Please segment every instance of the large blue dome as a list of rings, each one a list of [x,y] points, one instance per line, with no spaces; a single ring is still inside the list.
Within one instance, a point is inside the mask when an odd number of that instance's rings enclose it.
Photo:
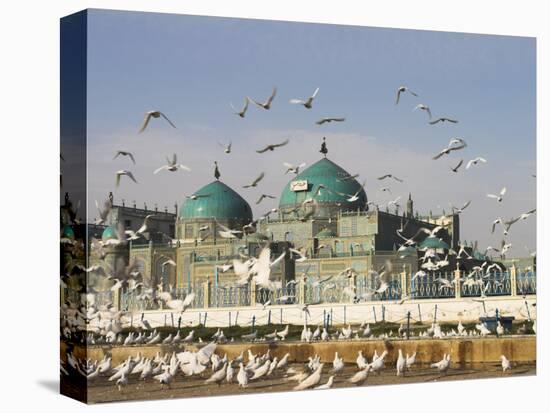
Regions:
[[[367,196],[361,185],[356,179],[352,178],[348,172],[327,158],[323,158],[304,170],[286,185],[281,195],[279,206],[282,211],[286,211],[294,209],[300,206],[305,199],[314,199],[319,203],[321,215],[329,214],[330,211],[350,211],[361,210],[365,208],[367,203]],[[301,190],[293,190],[291,185],[297,181],[302,181],[307,182],[307,189]],[[347,201],[347,195],[351,196],[358,192],[358,199],[352,202]]]
[[[222,182],[218,181],[214,181],[195,192],[192,198],[187,199],[179,211],[179,217],[186,220],[197,219],[237,220],[247,222],[252,221],[252,211],[250,205],[234,190]]]

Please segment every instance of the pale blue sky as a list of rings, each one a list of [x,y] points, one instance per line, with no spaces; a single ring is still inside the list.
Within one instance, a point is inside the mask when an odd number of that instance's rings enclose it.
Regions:
[[[321,137],[328,136],[329,157],[353,174],[360,171],[369,199],[386,203],[390,197],[379,192],[380,186],[391,186],[394,195],[406,196],[410,190],[421,212],[436,211],[471,200],[473,206],[462,215],[462,239],[480,239],[481,246],[500,243],[501,234],[490,236],[490,221],[498,216],[510,218],[535,207],[535,115],[535,39],[527,38],[204,17],[92,10],[88,18],[88,122],[90,165],[90,200],[101,199],[114,187],[114,171],[125,167],[134,171],[140,186],[124,181],[114,198],[169,206],[212,180],[212,160],[219,160],[224,179],[253,205],[259,193],[279,195],[288,180],[281,162],[315,162]],[[509,237],[514,246],[514,255],[525,255],[524,245],[535,248],[535,219],[531,218],[514,227]],[[245,95],[264,101],[274,85],[280,89],[270,112],[251,107],[245,120],[232,115],[228,102],[240,107]],[[151,175],[173,151],[194,170],[190,173]],[[157,119],[144,134],[137,135],[144,111],[159,108],[179,127],[175,130]],[[430,105],[433,114],[458,118],[459,124],[427,125],[427,114],[411,111],[418,102]],[[430,158],[456,136],[464,138],[469,144],[463,152],[435,161]],[[466,161],[480,155],[490,161],[478,169],[452,174],[448,167],[462,157]],[[281,150],[261,156],[252,149],[289,137],[292,143]],[[320,90],[312,111],[288,103],[288,99],[307,97],[318,86]],[[138,166],[112,158],[115,149],[127,149],[136,153]],[[260,189],[246,191],[239,187],[263,170],[267,176]],[[404,83],[421,96],[404,95],[398,107],[394,104],[396,88]],[[346,123],[319,126],[313,123],[322,116],[346,116]],[[510,196],[500,205],[486,197],[487,192],[496,193],[506,184]],[[403,184],[376,181],[376,177],[391,171],[405,180]],[[232,140],[235,153],[226,156],[216,142]],[[258,213],[278,203],[274,201],[253,209]]]

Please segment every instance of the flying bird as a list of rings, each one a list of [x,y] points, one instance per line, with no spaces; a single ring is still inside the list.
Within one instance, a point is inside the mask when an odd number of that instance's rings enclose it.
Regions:
[[[487,160],[481,157],[477,157],[467,162],[466,169],[468,169],[472,166],[474,166],[478,164],[479,162],[486,163],[487,161]]]
[[[417,110],[421,110],[426,112],[431,120],[432,116],[430,108],[427,105],[423,104],[418,104],[413,110],[413,111]]]
[[[277,197],[266,194],[262,194],[258,200],[256,201],[256,205],[257,204],[261,203],[263,199],[267,198],[271,199],[275,199]]]
[[[276,144],[270,144],[265,147],[265,148],[257,150],[256,152],[259,153],[263,153],[269,151],[267,150],[272,151],[276,148],[284,146],[289,143],[289,140],[287,138],[286,140],[280,143]]]
[[[461,167],[463,163],[463,159],[461,159],[458,164],[454,167],[451,168],[452,171],[456,173],[457,173],[459,168]]]
[[[451,139],[447,147],[442,150],[436,155],[432,159],[436,160],[443,156],[448,154],[452,151],[454,151],[462,149],[466,147],[467,145],[465,141],[463,139],[459,138],[453,138],[455,139]]]
[[[502,202],[504,196],[507,190],[506,187],[503,187],[498,195],[492,194],[487,194],[487,197],[492,198],[497,200],[497,202]]]
[[[291,99],[290,102],[292,104],[299,104],[304,106],[305,108],[310,109],[312,108],[312,104],[320,88],[316,88],[312,95],[313,96],[311,96],[305,100],[297,99]]]
[[[325,117],[315,122],[318,125],[323,125],[324,123],[337,122],[342,122],[346,120],[346,118],[342,117]]]
[[[174,172],[178,170],[178,169],[182,169],[187,171],[191,171],[192,170],[188,167],[184,165],[180,164],[177,163],[177,156],[174,152],[172,159],[172,160],[166,158],[167,162],[167,164],[160,167],[154,171],[154,175],[163,170],[167,170],[171,172]]]
[[[431,125],[434,125],[440,122],[444,123],[445,122],[456,123],[454,124],[458,123],[458,121],[450,118],[444,117],[440,117],[428,123]]]
[[[407,92],[416,97],[418,97],[418,96],[415,92],[411,91],[408,87],[404,86],[400,86],[397,90],[396,103],[395,102],[396,106],[399,102],[401,94]]]
[[[152,117],[156,119],[161,117],[165,119],[173,128],[177,128],[176,127],[168,118],[165,114],[160,111],[149,111],[145,113],[144,121],[138,133],[142,133],[147,127]]]
[[[403,180],[391,174],[387,174],[377,178],[379,180],[383,180],[387,178],[391,178],[399,182],[403,182]]]
[[[119,156],[128,156],[132,161],[134,165],[135,163],[135,159],[132,153],[126,151],[118,150],[115,155],[113,159],[113,160],[117,158]]]
[[[227,145],[221,142],[218,142],[219,145],[224,148],[224,153],[228,154],[231,153],[232,143],[233,142],[229,142]]]
[[[458,214],[462,213],[466,208],[470,205],[471,201],[467,201],[461,208],[457,208],[453,206],[452,205],[452,209],[453,213]]]
[[[289,172],[291,172],[297,175],[298,173],[299,175],[299,170],[305,166],[306,164],[307,163],[302,163],[299,165],[295,166],[289,163],[285,162],[283,164],[287,169],[285,172],[286,175]]]
[[[262,109],[269,110],[271,107],[271,105],[275,97],[277,92],[277,88],[275,87],[274,86],[272,93],[269,97],[265,102],[266,103],[261,103],[253,99],[249,98],[251,101],[259,107],[264,108]]]
[[[253,182],[247,185],[244,185],[243,188],[245,188],[256,187],[260,181],[264,178],[265,175],[263,171]]]
[[[116,172],[116,186],[118,187],[120,183],[121,176],[127,176],[133,181],[136,183],[138,183],[131,172],[127,170],[120,170]]]
[[[230,103],[230,106],[234,112],[234,114],[238,115],[239,117],[244,118],[248,109],[249,103],[249,98],[247,97],[246,96],[243,108],[239,111],[234,107],[232,103]]]

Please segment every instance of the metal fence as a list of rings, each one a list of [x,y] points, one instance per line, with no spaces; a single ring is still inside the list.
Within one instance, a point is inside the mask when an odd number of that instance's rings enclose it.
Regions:
[[[376,276],[362,275],[350,277],[342,276],[324,279],[310,276],[290,282],[281,288],[273,289],[262,288],[252,283],[243,286],[225,285],[214,285],[210,283],[198,283],[188,288],[174,289],[171,293],[174,300],[184,300],[189,294],[194,293],[194,298],[189,308],[208,308],[239,307],[255,305],[307,304],[328,303],[344,303],[378,301],[395,301],[407,299],[441,299],[450,298],[531,295],[536,294],[536,272],[517,272],[514,267],[505,272],[478,273],[450,272],[431,272],[415,274],[393,273],[384,285]],[[121,290],[114,292],[109,290],[94,294],[94,305],[99,307],[111,303],[116,307],[126,311],[142,311],[168,308],[158,296],[148,296],[135,289],[130,292]],[[63,299],[76,303],[86,302],[86,296],[76,290],[66,288],[61,290]]]

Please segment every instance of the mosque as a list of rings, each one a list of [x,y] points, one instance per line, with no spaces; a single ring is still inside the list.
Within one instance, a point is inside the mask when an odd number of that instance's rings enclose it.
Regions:
[[[272,269],[272,277],[284,284],[306,270],[309,277],[325,277],[351,267],[360,275],[367,276],[370,269],[378,269],[389,259],[410,274],[416,272],[419,265],[418,254],[415,248],[395,253],[404,242],[395,232],[401,228],[403,236],[412,237],[421,228],[443,227],[437,238],[426,238],[418,245],[445,254],[450,248],[457,249],[459,241],[459,215],[423,216],[414,211],[412,196],[408,198],[405,210],[400,214],[398,207],[382,210],[368,203],[366,191],[360,183],[343,168],[328,158],[326,145],[323,141],[321,159],[293,177],[282,190],[277,211],[262,218],[254,218],[251,207],[239,193],[224,183],[216,169],[215,180],[198,189],[175,213],[125,205],[114,205],[108,227],[89,226],[88,235],[106,240],[116,237],[115,228],[121,222],[126,229],[137,230],[147,214],[155,214],[150,220],[148,237],[119,246],[106,246],[106,260],[114,267],[134,261],[147,284],[180,289],[194,289],[206,281],[222,287],[234,285],[236,277],[231,268],[223,273],[218,266],[231,263],[233,259],[248,256],[258,256],[260,249],[269,244],[274,258],[287,250],[285,258]],[[221,226],[242,231],[231,238],[220,237]],[[288,252],[289,247],[299,250],[309,258],[303,262],[297,262],[298,255]],[[99,259],[92,249],[90,265]]]

